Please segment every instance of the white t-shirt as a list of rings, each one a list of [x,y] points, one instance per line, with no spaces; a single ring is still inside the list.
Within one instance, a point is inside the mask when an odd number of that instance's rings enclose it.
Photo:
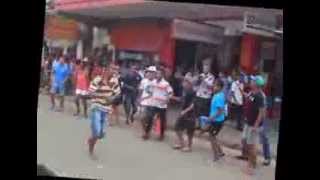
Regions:
[[[170,96],[173,92],[173,90],[170,84],[164,79],[163,78],[160,82],[154,81],[153,81],[151,86],[152,98],[151,106],[157,107],[162,109],[166,109],[170,98]]]
[[[150,89],[153,82],[155,82],[155,80],[152,80],[152,81],[146,78],[144,78],[140,83],[139,89],[142,90],[141,98],[144,98],[150,95],[150,93],[149,95],[151,89]],[[150,98],[142,100],[140,104],[143,106],[147,106],[151,105],[151,96]]]
[[[238,80],[239,81],[234,81],[231,86],[231,91],[234,95],[233,97],[232,95],[231,102],[238,105],[243,105],[243,96],[241,92],[242,89],[242,91],[244,90],[244,86],[243,83],[242,83]]]
[[[213,86],[214,81],[214,77],[213,74],[209,73],[205,74],[203,73],[199,75],[204,77],[203,78],[203,79],[198,88],[197,93],[196,91],[196,96],[199,97],[209,99],[211,98]]]

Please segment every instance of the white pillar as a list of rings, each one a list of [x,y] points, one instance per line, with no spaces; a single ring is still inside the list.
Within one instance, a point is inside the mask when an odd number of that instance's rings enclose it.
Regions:
[[[79,40],[77,44],[76,54],[76,58],[78,59],[82,59],[83,57],[83,44],[82,40]]]

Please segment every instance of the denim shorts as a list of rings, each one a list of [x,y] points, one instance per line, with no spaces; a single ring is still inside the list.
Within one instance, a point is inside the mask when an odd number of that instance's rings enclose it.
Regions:
[[[255,144],[259,144],[259,141],[260,135],[263,129],[261,128],[263,127],[260,127],[256,130],[258,131],[253,131],[253,127],[246,124],[244,127],[242,135],[242,137],[246,142],[247,144],[251,145]]]
[[[65,88],[63,83],[52,83],[51,90],[50,92],[53,94],[57,94],[61,96],[64,96],[65,94]]]
[[[107,112],[101,110],[101,109],[95,107],[90,109],[90,113],[91,129],[92,137],[100,139],[104,137],[105,133],[105,128],[108,115]]]

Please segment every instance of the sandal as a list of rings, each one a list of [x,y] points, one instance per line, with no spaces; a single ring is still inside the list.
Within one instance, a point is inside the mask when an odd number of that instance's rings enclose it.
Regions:
[[[191,152],[193,150],[189,147],[185,147],[180,150],[183,152]]]
[[[175,144],[173,147],[173,149],[179,150],[179,149],[183,148],[183,146],[179,144]]]

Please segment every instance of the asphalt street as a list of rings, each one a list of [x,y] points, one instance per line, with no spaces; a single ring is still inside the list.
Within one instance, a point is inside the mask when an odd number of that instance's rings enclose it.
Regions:
[[[151,140],[146,142],[141,140],[141,133],[139,130],[139,122],[130,127],[126,126],[122,121],[121,126],[108,127],[106,138],[97,145],[96,152],[98,160],[89,159],[87,146],[85,142],[90,134],[89,121],[84,119],[78,119],[72,116],[73,108],[71,103],[66,101],[66,109],[64,113],[53,112],[49,110],[49,97],[42,95],[39,96],[37,123],[37,162],[46,165],[60,176],[91,178],[119,180],[127,179],[134,180],[159,180],[172,179],[191,180],[195,179],[208,180],[216,179],[223,180],[240,180],[249,179],[270,180],[274,179],[275,169],[274,165],[267,167],[259,166],[255,176],[251,176],[245,175],[242,170],[245,167],[246,163],[235,159],[234,156],[240,153],[235,150],[224,148],[226,155],[219,163],[210,163],[211,154],[209,142],[202,140],[195,139],[193,152],[189,153],[184,153],[172,149],[171,147],[174,141],[174,136],[173,132],[168,132],[165,142],[158,142],[155,135]]]

